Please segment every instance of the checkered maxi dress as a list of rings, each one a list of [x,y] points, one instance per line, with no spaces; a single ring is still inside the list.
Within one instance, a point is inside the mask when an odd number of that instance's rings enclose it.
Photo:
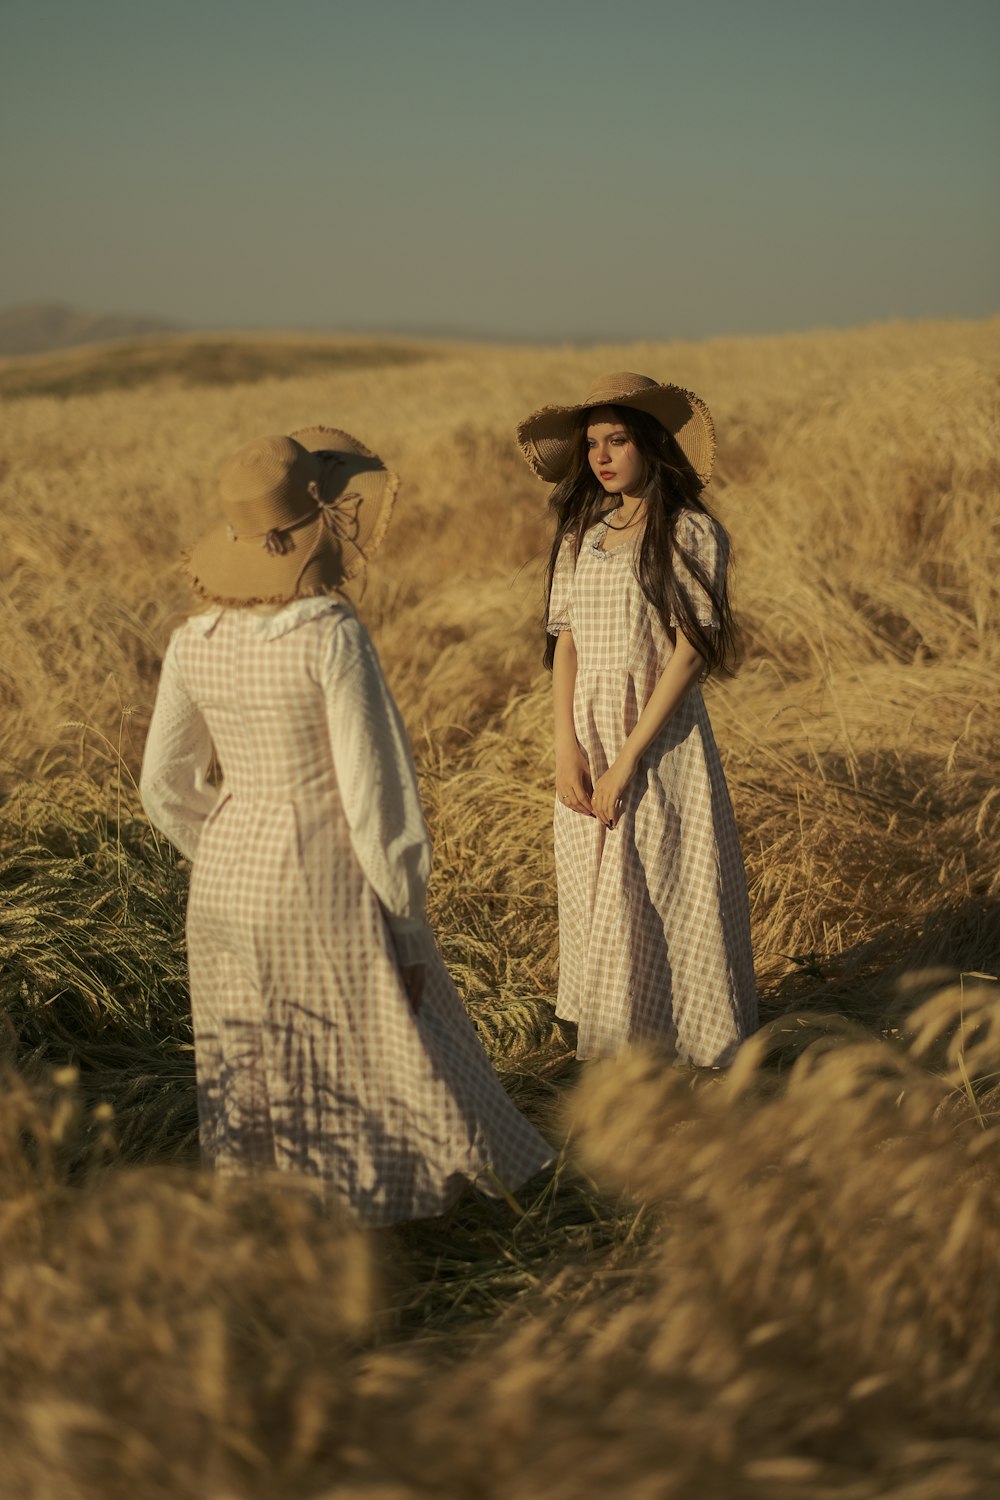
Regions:
[[[757,1002],[750,942],[747,888],[736,825],[717,748],[700,689],[696,683],[650,745],[625,793],[621,817],[613,831],[556,801],[554,826],[560,944],[557,1014],[578,1024],[578,1057],[612,1057],[632,1042],[665,1043],[682,1061],[701,1066],[724,1066],[757,1024]],[[615,759],[672,653],[672,642],[635,576],[637,539],[604,551],[605,524],[589,529],[574,565],[573,540],[567,538],[556,561],[548,623],[550,634],[571,630],[578,661],[574,700],[575,729],[595,781]],[[724,530],[702,513],[684,510],[678,520],[678,542],[721,582],[729,562]],[[674,569],[702,624],[714,625],[711,600],[677,556]]]
[[[267,615],[249,609],[217,610],[192,617],[173,635],[166,654],[144,757],[141,792],[150,820],[194,863],[186,921],[201,1142],[205,1160],[227,1174],[277,1167],[313,1177],[369,1226],[440,1214],[471,1180],[486,1192],[515,1187],[553,1158],[553,1151],[509,1101],[475,1033],[422,916],[431,852],[405,730],[367,633],[348,606],[327,599],[309,599]],[[423,1003],[414,1017],[401,986],[399,963],[427,964]],[[221,788],[206,782],[214,752],[223,770]]]

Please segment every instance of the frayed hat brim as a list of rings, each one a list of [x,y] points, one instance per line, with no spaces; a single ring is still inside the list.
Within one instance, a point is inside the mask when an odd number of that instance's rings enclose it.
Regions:
[[[630,407],[655,417],[673,437],[703,484],[707,484],[713,472],[716,448],[714,424],[708,406],[695,393],[671,383],[656,383],[645,377],[624,373],[601,377],[582,402],[568,406],[546,405],[530,415],[517,425],[516,436],[521,454],[533,472],[548,483],[558,483],[570,469],[579,438],[581,413],[606,406]]]

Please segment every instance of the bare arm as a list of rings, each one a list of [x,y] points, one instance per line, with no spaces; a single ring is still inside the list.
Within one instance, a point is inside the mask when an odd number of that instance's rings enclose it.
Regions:
[[[577,667],[577,654],[571,630],[563,630],[558,634],[553,664],[553,686],[556,792],[560,802],[581,814],[593,816],[591,801],[592,785],[588,762],[577,740],[573,711],[573,705]]]
[[[642,755],[680,704],[704,668],[704,659],[677,628],[675,649],[631,732],[628,736],[614,762],[593,787],[593,807],[595,815],[608,827],[614,827],[617,820],[619,799],[635,773]]]

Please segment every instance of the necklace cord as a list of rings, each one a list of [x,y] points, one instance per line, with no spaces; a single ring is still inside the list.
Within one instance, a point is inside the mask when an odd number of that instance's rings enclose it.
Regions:
[[[623,525],[616,525],[605,518],[602,523],[609,529],[616,531],[623,531],[631,528],[637,524],[637,517],[633,516],[632,520]]]

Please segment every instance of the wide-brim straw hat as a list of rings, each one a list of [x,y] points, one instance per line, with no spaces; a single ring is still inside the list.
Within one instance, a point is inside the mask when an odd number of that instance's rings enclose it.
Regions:
[[[696,394],[671,383],[658,383],[649,377],[626,371],[600,376],[580,403],[568,406],[545,406],[530,415],[517,426],[517,441],[527,463],[538,476],[550,483],[557,483],[567,475],[578,452],[581,412],[605,406],[624,406],[651,414],[673,437],[702,483],[708,483],[714,466],[716,444],[713,421],[708,407]]]
[[[261,438],[240,450],[225,466],[219,479],[223,519],[198,540],[185,559],[189,580],[201,598],[224,605],[281,604],[296,598],[332,592],[359,573],[384,538],[399,480],[363,443],[340,429],[316,426],[290,434]]]

